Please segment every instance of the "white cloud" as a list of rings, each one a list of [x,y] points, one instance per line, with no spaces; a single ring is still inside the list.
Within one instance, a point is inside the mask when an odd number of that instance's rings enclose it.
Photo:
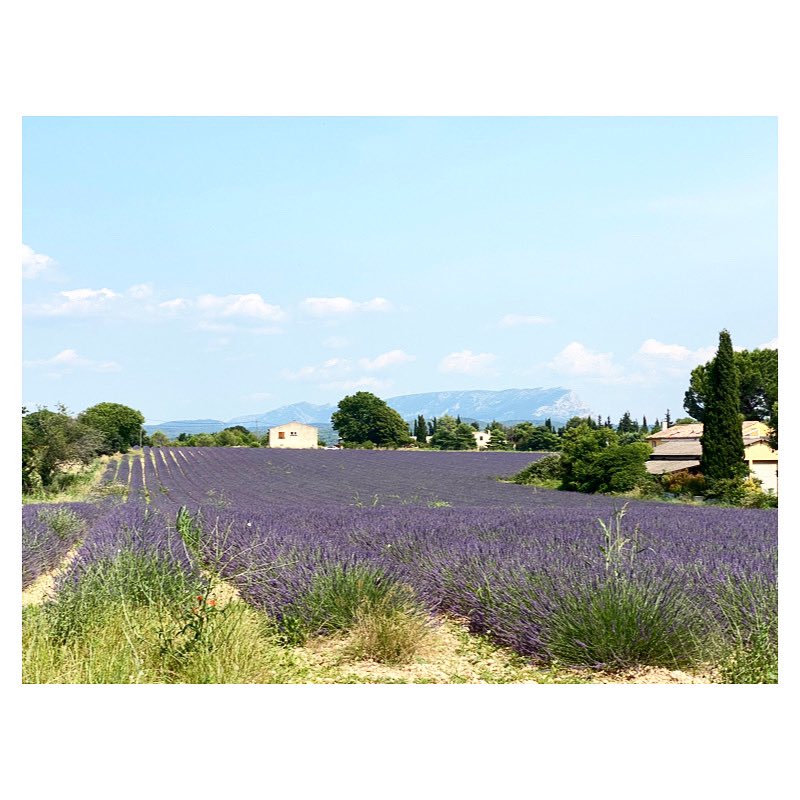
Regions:
[[[213,316],[228,317],[240,317],[273,320],[280,320],[285,316],[280,307],[266,303],[260,294],[252,293],[236,295],[218,296],[209,294],[200,296],[196,302],[197,309],[202,313]]]
[[[496,360],[496,355],[489,353],[475,354],[469,349],[449,354],[442,359],[439,364],[439,370],[446,373],[477,374],[485,373],[490,365]]]
[[[85,288],[65,291],[58,293],[59,300],[54,303],[44,304],[37,306],[28,306],[27,310],[35,315],[50,316],[81,316],[98,314],[107,310],[113,301],[118,300],[121,296],[108,288],[94,289]]]
[[[372,359],[363,358],[359,360],[359,365],[364,369],[369,370],[384,369],[390,366],[414,361],[416,357],[405,353],[403,350],[397,349],[381,354]]]
[[[529,315],[507,314],[501,318],[498,324],[502,328],[548,324],[552,322],[550,318],[542,316]]]
[[[151,284],[138,284],[130,287],[127,291],[128,296],[137,300],[143,300],[152,296],[153,292],[153,288]]]
[[[32,360],[23,362],[24,366],[50,368],[52,377],[57,377],[62,374],[66,374],[76,369],[84,369],[97,372],[116,372],[122,368],[114,361],[102,362],[94,361],[81,356],[73,349],[65,349],[48,359]]]
[[[29,245],[22,244],[21,261],[23,278],[31,279],[56,266],[56,262],[50,257],[44,254],[36,253]]]
[[[331,358],[318,365],[311,365],[302,367],[296,370],[283,370],[282,375],[286,380],[331,380],[347,374],[351,371],[351,364],[347,359],[337,358]]]
[[[158,304],[158,307],[170,312],[177,312],[189,308],[189,301],[183,298],[175,298],[168,301],[164,301]]]
[[[391,304],[385,298],[377,297],[367,301],[359,302],[343,297],[309,297],[302,301],[301,308],[309,314],[316,317],[339,316],[351,314],[357,311],[372,311],[381,312],[391,310]]]
[[[95,302],[113,299],[121,296],[111,290],[106,288],[96,290],[88,289],[80,289],[64,291],[58,294],[64,297],[70,302]]]
[[[556,355],[548,365],[552,369],[568,375],[611,380],[619,378],[622,369],[613,362],[613,355],[609,353],[599,353],[591,351],[580,342],[572,342]]]
[[[699,348],[693,351],[684,346],[676,344],[666,344],[653,339],[648,339],[643,342],[636,355],[646,358],[664,359],[675,362],[698,364],[704,363],[714,357],[717,348],[712,346]]]
[[[776,337],[763,344],[759,345],[756,349],[778,349],[778,338]]]

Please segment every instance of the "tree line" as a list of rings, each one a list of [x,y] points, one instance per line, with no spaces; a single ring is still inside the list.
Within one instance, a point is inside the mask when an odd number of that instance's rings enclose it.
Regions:
[[[747,472],[741,434],[742,420],[757,420],[767,422],[771,447],[778,449],[778,350],[734,351],[728,331],[721,331],[716,357],[692,370],[683,408],[691,415],[673,420],[667,408],[663,422],[667,426],[703,421],[701,476],[665,476],[657,487],[681,484],[678,489],[730,498],[739,494]],[[651,451],[646,438],[662,429],[662,421],[633,418],[627,410],[615,425],[609,417],[574,417],[558,428],[548,418],[541,426],[527,420],[509,426],[493,420],[483,429],[490,434],[486,449],[549,452],[561,454],[532,465],[519,481],[554,483],[565,489],[586,492],[618,492],[641,488],[654,491],[653,479],[644,468]],[[139,410],[105,401],[72,416],[62,404],[54,411],[42,407],[33,412],[22,409],[22,486],[24,492],[59,490],[68,482],[76,467],[87,466],[99,455],[123,452],[136,445],[222,446],[269,447],[269,435],[258,436],[240,424],[215,433],[182,433],[172,441],[160,430],[148,436],[142,426],[145,419]],[[331,421],[344,448],[386,448],[415,447],[442,450],[475,450],[479,423],[445,415],[428,420],[420,413],[410,427],[396,410],[370,392],[361,391],[341,399]]]
[[[75,474],[74,470],[89,465],[97,456],[127,451],[131,446],[142,443],[146,436],[142,426],[145,417],[138,410],[116,403],[104,402],[90,407],[76,416],[71,415],[62,403],[54,411],[43,407],[32,412],[22,407],[22,492],[53,491],[65,488]]]

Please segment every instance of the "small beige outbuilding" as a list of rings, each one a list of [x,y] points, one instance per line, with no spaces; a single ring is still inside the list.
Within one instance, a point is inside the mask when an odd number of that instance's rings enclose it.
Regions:
[[[274,448],[318,448],[318,429],[311,425],[294,421],[270,428],[269,435],[269,447]]]

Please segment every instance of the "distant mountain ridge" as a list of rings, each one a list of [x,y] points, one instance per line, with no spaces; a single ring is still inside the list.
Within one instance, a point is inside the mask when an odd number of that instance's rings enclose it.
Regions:
[[[396,396],[386,399],[387,404],[398,412],[406,421],[411,422],[421,413],[428,420],[448,414],[466,421],[517,423],[524,420],[542,424],[548,418],[556,425],[561,425],[574,416],[587,416],[592,411],[573,391],[561,387],[525,389],[446,391]],[[234,425],[241,425],[257,433],[266,433],[270,427],[292,421],[315,425],[328,435],[332,415],[337,409],[337,405],[299,402],[259,414],[240,416],[227,421],[209,419],[199,420],[182,420],[143,425],[148,433],[160,430],[172,439],[183,433],[213,433]]]

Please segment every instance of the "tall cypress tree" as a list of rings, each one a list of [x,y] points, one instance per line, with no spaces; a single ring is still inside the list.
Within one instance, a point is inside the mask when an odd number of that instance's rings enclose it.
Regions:
[[[738,378],[730,335],[726,329],[719,334],[718,350],[709,374],[709,388],[703,432],[701,439],[702,452],[700,468],[704,476],[711,481],[745,477],[747,470],[744,455],[741,418],[739,412],[739,391]]]

